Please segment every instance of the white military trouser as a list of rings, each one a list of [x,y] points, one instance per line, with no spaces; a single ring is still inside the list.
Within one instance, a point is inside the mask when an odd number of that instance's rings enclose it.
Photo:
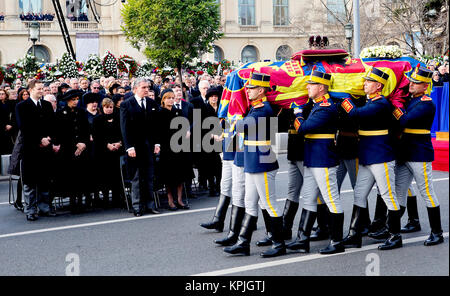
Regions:
[[[317,212],[318,197],[321,196],[321,198],[327,205],[331,213],[343,213],[337,182],[337,166],[333,167],[325,168],[305,167],[304,172],[303,195],[304,201],[303,208],[313,212]]]
[[[388,162],[369,165],[359,165],[356,184],[354,190],[354,204],[365,209],[367,206],[367,202],[368,196],[375,182],[383,199],[388,209],[396,211],[400,209],[395,190],[395,161]]]
[[[339,192],[340,192],[342,184],[345,178],[346,173],[348,173],[351,185],[354,190],[356,182],[358,172],[359,162],[358,158],[354,158],[356,159],[343,159],[341,160],[337,170],[337,180]]]
[[[266,209],[271,217],[282,217],[282,212],[280,207],[276,201],[275,186],[275,179],[278,169],[272,171],[259,173],[245,173],[245,209],[247,214],[254,216],[258,216],[258,203],[262,209]]]
[[[303,161],[289,161],[288,164],[288,188],[287,199],[293,202],[299,203],[299,201],[301,190],[303,184],[303,180],[304,170]]]
[[[221,194],[230,197],[232,196],[232,170],[233,160],[223,160],[222,169],[222,177],[220,187],[221,185]]]
[[[420,194],[425,202],[427,207],[431,208],[439,206],[439,202],[434,190],[432,172],[432,162],[407,162],[404,164],[397,165],[396,170],[396,182],[395,184],[397,196],[401,205],[406,207],[408,192],[408,187],[410,189],[413,178],[415,179]]]
[[[243,208],[245,207],[245,178],[244,167],[240,167],[235,165],[236,164],[232,164],[232,205],[237,206]]]

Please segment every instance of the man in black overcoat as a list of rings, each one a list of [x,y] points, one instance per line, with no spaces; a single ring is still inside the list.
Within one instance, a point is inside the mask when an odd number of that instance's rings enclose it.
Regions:
[[[54,136],[55,117],[51,103],[41,100],[43,92],[44,83],[38,80],[31,80],[29,83],[30,98],[17,104],[16,109],[16,119],[23,138],[22,178],[25,200],[25,205],[24,212],[28,221],[36,221],[39,207],[39,215],[52,216],[56,215],[50,210],[49,199],[50,174],[49,170],[53,155],[60,148],[52,144]]]
[[[133,85],[133,96],[123,101],[120,107],[120,119],[121,129],[124,145],[127,155],[127,166],[132,185],[131,194],[134,215],[138,217],[143,215],[146,210],[151,213],[158,214],[153,196],[153,175],[154,161],[153,156],[160,151],[159,139],[156,120],[159,107],[155,101],[148,98],[149,84],[144,78],[138,78]]]

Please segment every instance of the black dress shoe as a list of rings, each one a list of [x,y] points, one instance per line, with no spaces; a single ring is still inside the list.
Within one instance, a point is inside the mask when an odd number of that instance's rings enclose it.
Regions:
[[[143,216],[143,213],[140,211],[134,211],[133,214],[134,212],[134,216],[139,217]]]
[[[28,221],[36,221],[37,219],[36,215],[34,214],[30,214],[26,215],[27,222]]]
[[[15,202],[14,205],[14,206],[18,211],[22,211],[23,213],[24,209],[23,204]]]
[[[151,209],[151,208],[147,210],[148,213],[153,214],[159,214],[161,213],[157,210],[155,209]]]
[[[177,206],[171,207],[173,206],[169,206],[169,210],[172,211],[177,211],[178,209],[178,207]]]
[[[39,212],[39,216],[44,217],[56,217],[56,213],[52,211],[48,211],[50,212]]]
[[[191,208],[187,205],[181,205],[178,203],[176,203],[176,207],[179,209],[188,209]]]

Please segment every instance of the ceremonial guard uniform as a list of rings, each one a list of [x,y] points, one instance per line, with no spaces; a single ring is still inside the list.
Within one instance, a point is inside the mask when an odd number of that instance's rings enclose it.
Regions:
[[[271,149],[270,132],[270,118],[276,116],[265,96],[265,93],[270,86],[270,76],[266,74],[257,73],[253,73],[247,86],[247,89],[251,103],[250,110],[243,120],[238,121],[236,126],[239,133],[244,133],[244,161],[245,183],[245,215],[239,235],[237,244],[223,250],[228,253],[249,255],[251,236],[256,227],[258,212],[258,204],[270,214],[270,229],[272,232],[272,248],[262,253],[261,257],[272,257],[284,254],[286,251],[282,234],[282,226],[283,220],[280,210],[277,205],[275,193],[275,177],[279,167],[275,155]]]
[[[349,98],[343,101],[342,106],[351,118],[356,118],[359,123],[359,165],[356,185],[354,191],[354,214],[352,218],[349,233],[344,242],[347,247],[361,247],[362,213],[367,205],[367,198],[375,182],[388,209],[388,229],[381,233],[369,233],[370,237],[377,239],[387,239],[384,244],[379,246],[380,250],[397,248],[402,246],[402,239],[400,233],[400,223],[401,213],[395,190],[395,154],[391,136],[389,134],[389,130],[392,125],[392,105],[380,92],[390,76],[377,68],[371,68],[366,77],[365,88],[367,95],[367,103],[362,107],[357,108]]]
[[[427,69],[417,67],[410,78],[410,92],[413,91],[410,98],[406,111],[398,108],[394,112],[394,116],[398,119],[403,131],[401,138],[401,153],[397,163],[396,190],[399,200],[401,204],[406,204],[408,189],[414,177],[420,193],[426,205],[431,229],[431,233],[428,239],[423,243],[427,246],[438,244],[443,242],[441,223],[439,202],[434,190],[432,174],[432,162],[434,159],[434,151],[431,140],[431,135],[430,130],[434,119],[436,108],[434,103],[430,97],[423,95],[432,78],[432,72]],[[418,91],[413,89],[418,87],[422,89]],[[413,209],[417,212],[417,208]]]
[[[231,200],[232,192],[232,167],[234,159],[235,152],[234,148],[230,149],[233,151],[227,151],[231,141],[236,141],[230,135],[223,119],[221,123],[224,130],[221,137],[223,138],[222,143],[223,160],[222,169],[222,176],[220,188],[221,188],[221,192],[218,203],[216,207],[215,213],[213,218],[211,222],[206,223],[202,223],[199,225],[207,229],[214,229],[220,232],[223,231],[226,214]]]
[[[339,161],[334,142],[337,129],[338,112],[336,106],[328,93],[328,88],[331,84],[331,75],[313,69],[308,84],[308,93],[313,102],[313,107],[307,119],[303,117],[303,108],[298,108],[295,112],[297,116],[295,126],[298,133],[303,134],[305,138],[304,151],[304,205],[301,216],[297,237],[294,241],[287,245],[287,248],[304,252],[309,252],[310,234],[316,217],[317,207],[317,198],[320,194],[330,210],[331,241],[325,249],[320,250],[320,254],[331,254],[345,251],[342,241],[342,232],[344,216],[337,184],[337,168]]]

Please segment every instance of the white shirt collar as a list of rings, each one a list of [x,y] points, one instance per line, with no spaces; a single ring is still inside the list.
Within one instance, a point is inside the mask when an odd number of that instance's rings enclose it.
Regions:
[[[39,99],[37,100],[36,100],[31,97],[30,98],[34,103],[37,107]]]

